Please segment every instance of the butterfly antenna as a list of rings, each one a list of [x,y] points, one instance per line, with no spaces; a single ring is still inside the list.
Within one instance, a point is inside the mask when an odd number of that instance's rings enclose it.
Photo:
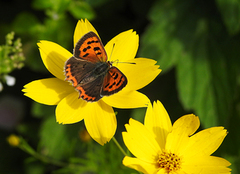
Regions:
[[[117,59],[117,63],[121,63],[132,64],[137,64],[134,62],[119,62]]]
[[[115,43],[113,43],[113,45],[112,49],[109,59],[110,62],[112,56],[114,47],[115,47]]]
[[[117,64],[120,63],[134,64],[135,64],[137,63],[131,62],[119,62],[119,60],[116,60]],[[112,49],[109,59],[110,62],[112,56],[113,50],[115,46],[115,43],[113,43],[113,45]]]

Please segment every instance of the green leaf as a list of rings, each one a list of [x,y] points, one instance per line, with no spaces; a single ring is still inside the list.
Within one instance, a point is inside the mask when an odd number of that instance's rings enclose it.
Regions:
[[[18,34],[24,34],[26,33],[31,34],[31,32],[34,28],[39,23],[37,18],[32,14],[27,12],[23,12],[19,14],[18,14],[13,23],[13,27],[11,27],[15,29],[13,30]]]
[[[217,16],[212,16],[216,11],[209,11],[206,9],[216,9],[211,2],[205,3],[181,0],[183,1],[169,0],[171,1],[158,1],[154,4],[149,16],[151,22],[145,33],[143,38],[141,54],[147,57],[154,58],[158,61],[163,71],[176,67],[177,86],[180,100],[186,110],[191,110],[201,118],[201,123],[206,127],[221,125],[227,125],[231,112],[231,106],[234,100],[236,80],[236,72],[233,66],[239,62],[233,57],[237,55],[229,55],[229,46],[235,48],[234,44],[226,39],[228,36],[224,29]],[[232,52],[238,52],[232,48]],[[201,6],[201,11],[198,10]]]
[[[146,112],[146,108],[137,108],[133,110],[131,115],[131,119],[132,118],[141,122],[142,123],[144,123],[144,119]]]
[[[240,18],[240,1],[238,0],[216,0],[216,2],[220,11],[224,22],[227,28],[228,32],[232,35],[237,34],[239,32],[240,28],[240,22],[239,24]]]
[[[33,8],[38,9],[46,9],[52,7],[54,5],[54,1],[46,1],[38,0],[34,0],[32,3]]]
[[[25,165],[25,169],[24,173],[27,174],[40,174],[44,173],[44,168],[43,164],[35,163],[27,163],[29,164]]]
[[[55,11],[56,12],[61,13],[67,9],[69,4],[71,0],[50,0],[46,1],[42,0],[34,0],[32,4],[33,8],[37,9],[44,10],[50,9]]]
[[[161,2],[157,2],[152,9],[150,13],[150,17],[152,21],[152,24],[148,26],[147,30],[142,37],[141,40],[140,54],[139,55],[157,60],[163,70],[163,73],[176,64],[176,62],[178,59],[182,50],[182,46],[178,39],[171,36],[175,26],[173,24],[176,15],[175,11],[166,11],[165,7],[161,5]]]
[[[219,124],[217,112],[215,97],[214,92],[213,80],[211,70],[210,63],[208,59],[207,46],[207,41],[205,37],[200,37],[202,38],[197,39],[195,43],[192,44],[191,52],[189,52],[189,56],[182,57],[182,59],[178,62],[177,69],[177,74],[179,93],[181,100],[187,110],[195,109],[196,114],[200,116],[201,120],[206,127],[217,125]]]
[[[35,117],[39,118],[43,117],[47,117],[51,116],[52,118],[52,115],[55,111],[56,106],[53,106],[45,105],[35,102],[33,102],[31,110],[31,114]]]
[[[40,134],[40,148],[42,153],[46,156],[48,156],[55,159],[61,159],[68,156],[72,150],[71,147],[71,141],[70,141],[68,136],[66,130],[67,125],[61,125],[56,122],[55,117],[56,116],[52,116],[52,117],[47,118],[44,122],[41,127]]]
[[[69,6],[69,12],[77,19],[87,18],[89,20],[93,19],[95,17],[95,13],[89,4],[83,1],[71,1],[70,5]]]

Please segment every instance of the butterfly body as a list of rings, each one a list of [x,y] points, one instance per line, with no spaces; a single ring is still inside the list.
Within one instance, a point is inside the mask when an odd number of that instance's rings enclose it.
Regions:
[[[65,72],[66,80],[70,81],[75,88],[79,93],[79,97],[86,101],[90,102],[94,102],[99,100],[104,96],[108,96],[118,92],[124,88],[127,83],[127,79],[125,75],[116,67],[112,66],[112,62],[107,61],[107,55],[103,45],[101,41],[97,35],[93,32],[89,32],[82,37],[77,43],[74,49],[73,56],[66,61],[65,68]]]

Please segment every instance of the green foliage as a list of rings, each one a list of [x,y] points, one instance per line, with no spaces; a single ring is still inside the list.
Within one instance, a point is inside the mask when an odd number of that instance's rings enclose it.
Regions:
[[[22,51],[22,44],[20,39],[19,38],[14,41],[13,42],[14,36],[14,32],[12,32],[6,35],[6,41],[5,45],[1,45],[0,48],[0,80],[2,80],[1,78],[5,75],[9,74],[10,73],[15,69],[21,69],[24,65],[23,61],[24,63],[25,58]]]
[[[239,62],[236,57],[236,54],[229,54],[229,50],[235,48],[234,52],[238,52],[237,45],[231,42],[232,38],[225,32],[223,24],[219,20],[216,9],[212,9],[210,2],[205,4],[200,1],[158,1],[153,7],[149,16],[152,22],[144,35],[143,40],[144,45],[141,53],[148,57],[155,57],[165,72],[171,68],[176,67],[176,73],[179,96],[184,107],[188,110],[194,110],[200,117],[205,127],[217,125],[225,125],[229,121],[231,110],[231,106],[234,101],[234,96],[236,96],[236,79],[237,75],[236,66]]]
[[[12,24],[13,30],[18,34],[22,35],[24,39],[28,40],[26,51],[27,60],[26,62],[29,66],[31,68],[36,71],[36,70],[46,72],[46,70],[42,63],[40,59],[36,60],[35,56],[37,53],[37,49],[36,43],[40,40],[47,40],[55,42],[66,48],[72,49],[73,45],[72,38],[75,23],[72,23],[70,18],[69,13],[75,18],[75,21],[82,18],[86,18],[90,20],[95,18],[95,13],[91,6],[87,2],[83,1],[61,0],[44,1],[40,0],[32,0],[32,8],[39,11],[40,10],[44,12],[45,14],[44,18],[40,21],[38,16],[33,14],[29,12],[23,12],[17,15]]]
[[[95,17],[95,13],[94,12],[89,4],[83,1],[71,1],[70,5],[69,6],[69,11],[75,18],[79,19],[83,18],[92,19]]]
[[[33,3],[33,7],[40,10],[46,10],[46,14],[47,14],[53,18],[58,18],[58,15],[62,15],[67,11],[71,13],[76,19],[87,18],[90,20],[94,18],[95,17],[95,13],[91,6],[87,2],[83,1],[69,0],[60,0],[48,1],[34,0]]]
[[[39,145],[42,152],[45,156],[49,156],[54,159],[62,159],[68,157],[70,154],[72,149],[71,146],[72,146],[74,142],[70,141],[68,136],[66,132],[66,126],[64,125],[56,124],[55,118],[53,114],[52,116],[44,120],[44,122],[41,126],[40,131],[40,140]]]
[[[222,18],[229,33],[229,34],[233,35],[238,34],[238,33],[240,29],[240,22],[239,24],[240,16],[240,2],[237,0],[217,0],[217,5],[221,13]]]
[[[117,149],[115,144],[111,141],[106,145],[100,148],[98,144],[92,141],[85,147],[78,144],[77,139],[73,139],[78,146],[71,146],[71,142],[68,140],[69,136],[67,136],[66,126],[54,124],[52,120],[53,117],[49,117],[42,126],[41,135],[40,150],[36,151],[22,138],[20,137],[20,142],[18,146],[27,153],[31,155],[26,161],[28,165],[27,169],[28,173],[39,173],[43,172],[43,166],[39,165],[35,160],[39,160],[47,164],[50,164],[61,167],[53,173],[64,174],[75,174],[88,172],[92,173],[105,174],[110,174],[114,173],[118,170],[118,174],[121,174],[133,172],[133,170],[123,166],[121,163],[123,156],[123,154]],[[79,148],[82,154],[77,157],[65,155],[70,151],[74,149],[75,153]]]

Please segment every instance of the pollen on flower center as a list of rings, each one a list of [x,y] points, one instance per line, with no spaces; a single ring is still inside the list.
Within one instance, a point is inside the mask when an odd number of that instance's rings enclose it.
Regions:
[[[157,163],[157,167],[160,169],[165,169],[167,173],[171,173],[170,172],[179,170],[181,167],[181,161],[180,156],[179,158],[176,154],[172,153],[163,152],[158,156]]]

